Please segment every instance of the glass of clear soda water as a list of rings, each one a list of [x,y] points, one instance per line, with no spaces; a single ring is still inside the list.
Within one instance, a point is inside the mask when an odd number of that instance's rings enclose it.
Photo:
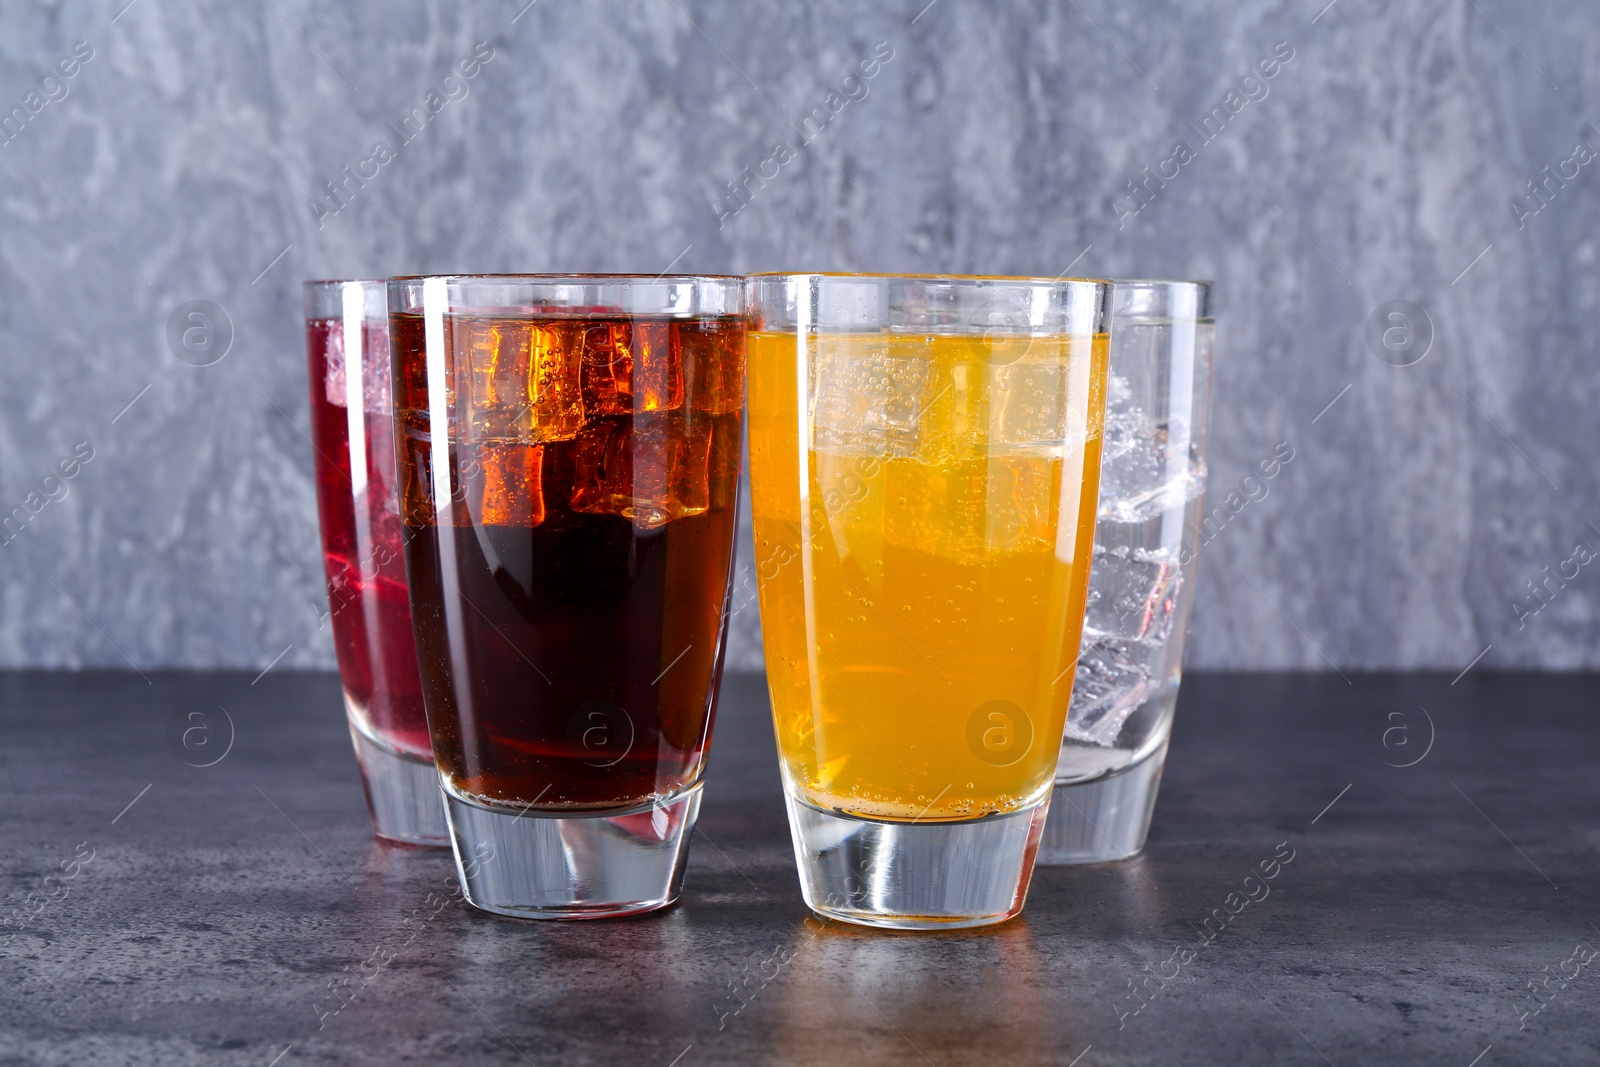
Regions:
[[[1163,768],[1180,684],[1182,660],[1203,526],[1214,331],[1209,282],[1120,280],[1115,283],[1110,368],[1099,499],[1088,600],[1072,696],[1047,824],[1038,851],[1039,864],[1093,863],[1129,858],[1144,848]]]

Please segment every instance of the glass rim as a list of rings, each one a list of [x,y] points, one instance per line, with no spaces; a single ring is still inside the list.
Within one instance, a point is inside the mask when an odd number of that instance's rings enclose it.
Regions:
[[[743,275],[697,274],[668,274],[652,275],[633,273],[505,273],[447,274],[421,274],[392,276],[385,280],[388,285],[393,285],[438,279],[459,283],[484,282],[494,284],[517,283],[546,284],[622,284],[634,282],[659,283],[739,282],[743,280]]]
[[[345,318],[347,297],[353,292],[360,294],[363,321],[376,323],[387,318],[387,288],[383,279],[369,278],[351,278],[347,279],[312,279],[302,283],[303,305],[304,315],[307,321]]]
[[[970,283],[995,283],[1015,285],[1057,285],[1080,284],[1105,285],[1115,284],[1114,279],[1082,276],[1053,276],[910,273],[762,271],[743,275],[747,280],[780,279],[824,279],[892,282],[896,281]]]
[[[932,331],[942,333],[985,335],[1101,334],[1109,332],[1116,286],[1108,279],[1026,276],[843,273],[801,274],[775,273],[747,275],[744,298],[760,330],[803,328],[807,332],[883,333]],[[802,304],[812,310],[801,315]]]
[[[1115,285],[1127,287],[1173,287],[1186,286],[1201,289],[1212,289],[1216,283],[1211,279],[1189,279],[1152,277],[1150,278],[1121,278],[1113,280]]]
[[[478,274],[474,275],[414,275],[389,278],[386,289],[389,314],[424,314],[429,292],[437,287],[444,301],[439,310],[452,315],[490,314],[517,317],[533,315],[560,318],[591,318],[615,315],[665,317],[673,319],[744,316],[745,288],[741,275],[543,274]]]
[[[1200,323],[1213,323],[1215,318],[1212,306],[1214,282],[1207,280],[1136,278],[1116,281],[1113,292],[1113,318],[1126,322],[1190,321]]]
[[[309,279],[303,282],[303,286],[306,290],[321,289],[354,284],[365,286],[379,286],[386,285],[388,279],[375,277]]]

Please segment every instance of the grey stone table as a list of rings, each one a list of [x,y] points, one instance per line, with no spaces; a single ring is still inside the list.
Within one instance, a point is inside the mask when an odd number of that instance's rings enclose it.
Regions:
[[[613,923],[533,924],[476,914],[448,896],[446,854],[381,846],[371,839],[332,676],[279,674],[0,674],[0,914],[14,926],[0,953],[0,1063],[9,1064],[678,1064],[1428,1064],[1593,1063],[1600,1059],[1600,929],[1599,735],[1593,727],[1594,677],[1470,674],[1457,683],[1440,676],[1191,675],[1148,850],[1133,863],[1037,871],[1024,917],[991,931],[938,935],[878,934],[810,919],[798,896],[761,679],[730,677],[682,903],[662,915]]]

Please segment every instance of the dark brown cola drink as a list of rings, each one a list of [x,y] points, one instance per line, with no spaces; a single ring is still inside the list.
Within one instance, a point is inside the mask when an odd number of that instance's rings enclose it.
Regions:
[[[723,651],[739,476],[745,329],[740,315],[646,316],[606,308],[521,308],[445,312],[436,318],[432,364],[424,314],[392,310],[401,481],[416,641],[434,753],[447,790],[467,802],[548,812],[612,811],[676,796],[698,781],[711,731]]]

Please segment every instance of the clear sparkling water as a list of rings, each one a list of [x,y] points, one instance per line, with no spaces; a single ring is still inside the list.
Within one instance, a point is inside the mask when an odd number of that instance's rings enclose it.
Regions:
[[[1082,747],[1127,749],[1130,759],[1142,745],[1142,739],[1121,737],[1133,713],[1176,684],[1181,666],[1185,609],[1199,538],[1205,484],[1204,443],[1192,435],[1188,416],[1197,383],[1172,377],[1172,366],[1209,365],[1209,351],[1196,360],[1163,358],[1173,342],[1171,325],[1163,323],[1118,324],[1114,342],[1103,451],[1100,496],[1084,632],[1065,737],[1062,772],[1076,774],[1113,769],[1126,760],[1109,753],[1083,752]],[[1196,340],[1209,349],[1212,335],[1208,324]]]

